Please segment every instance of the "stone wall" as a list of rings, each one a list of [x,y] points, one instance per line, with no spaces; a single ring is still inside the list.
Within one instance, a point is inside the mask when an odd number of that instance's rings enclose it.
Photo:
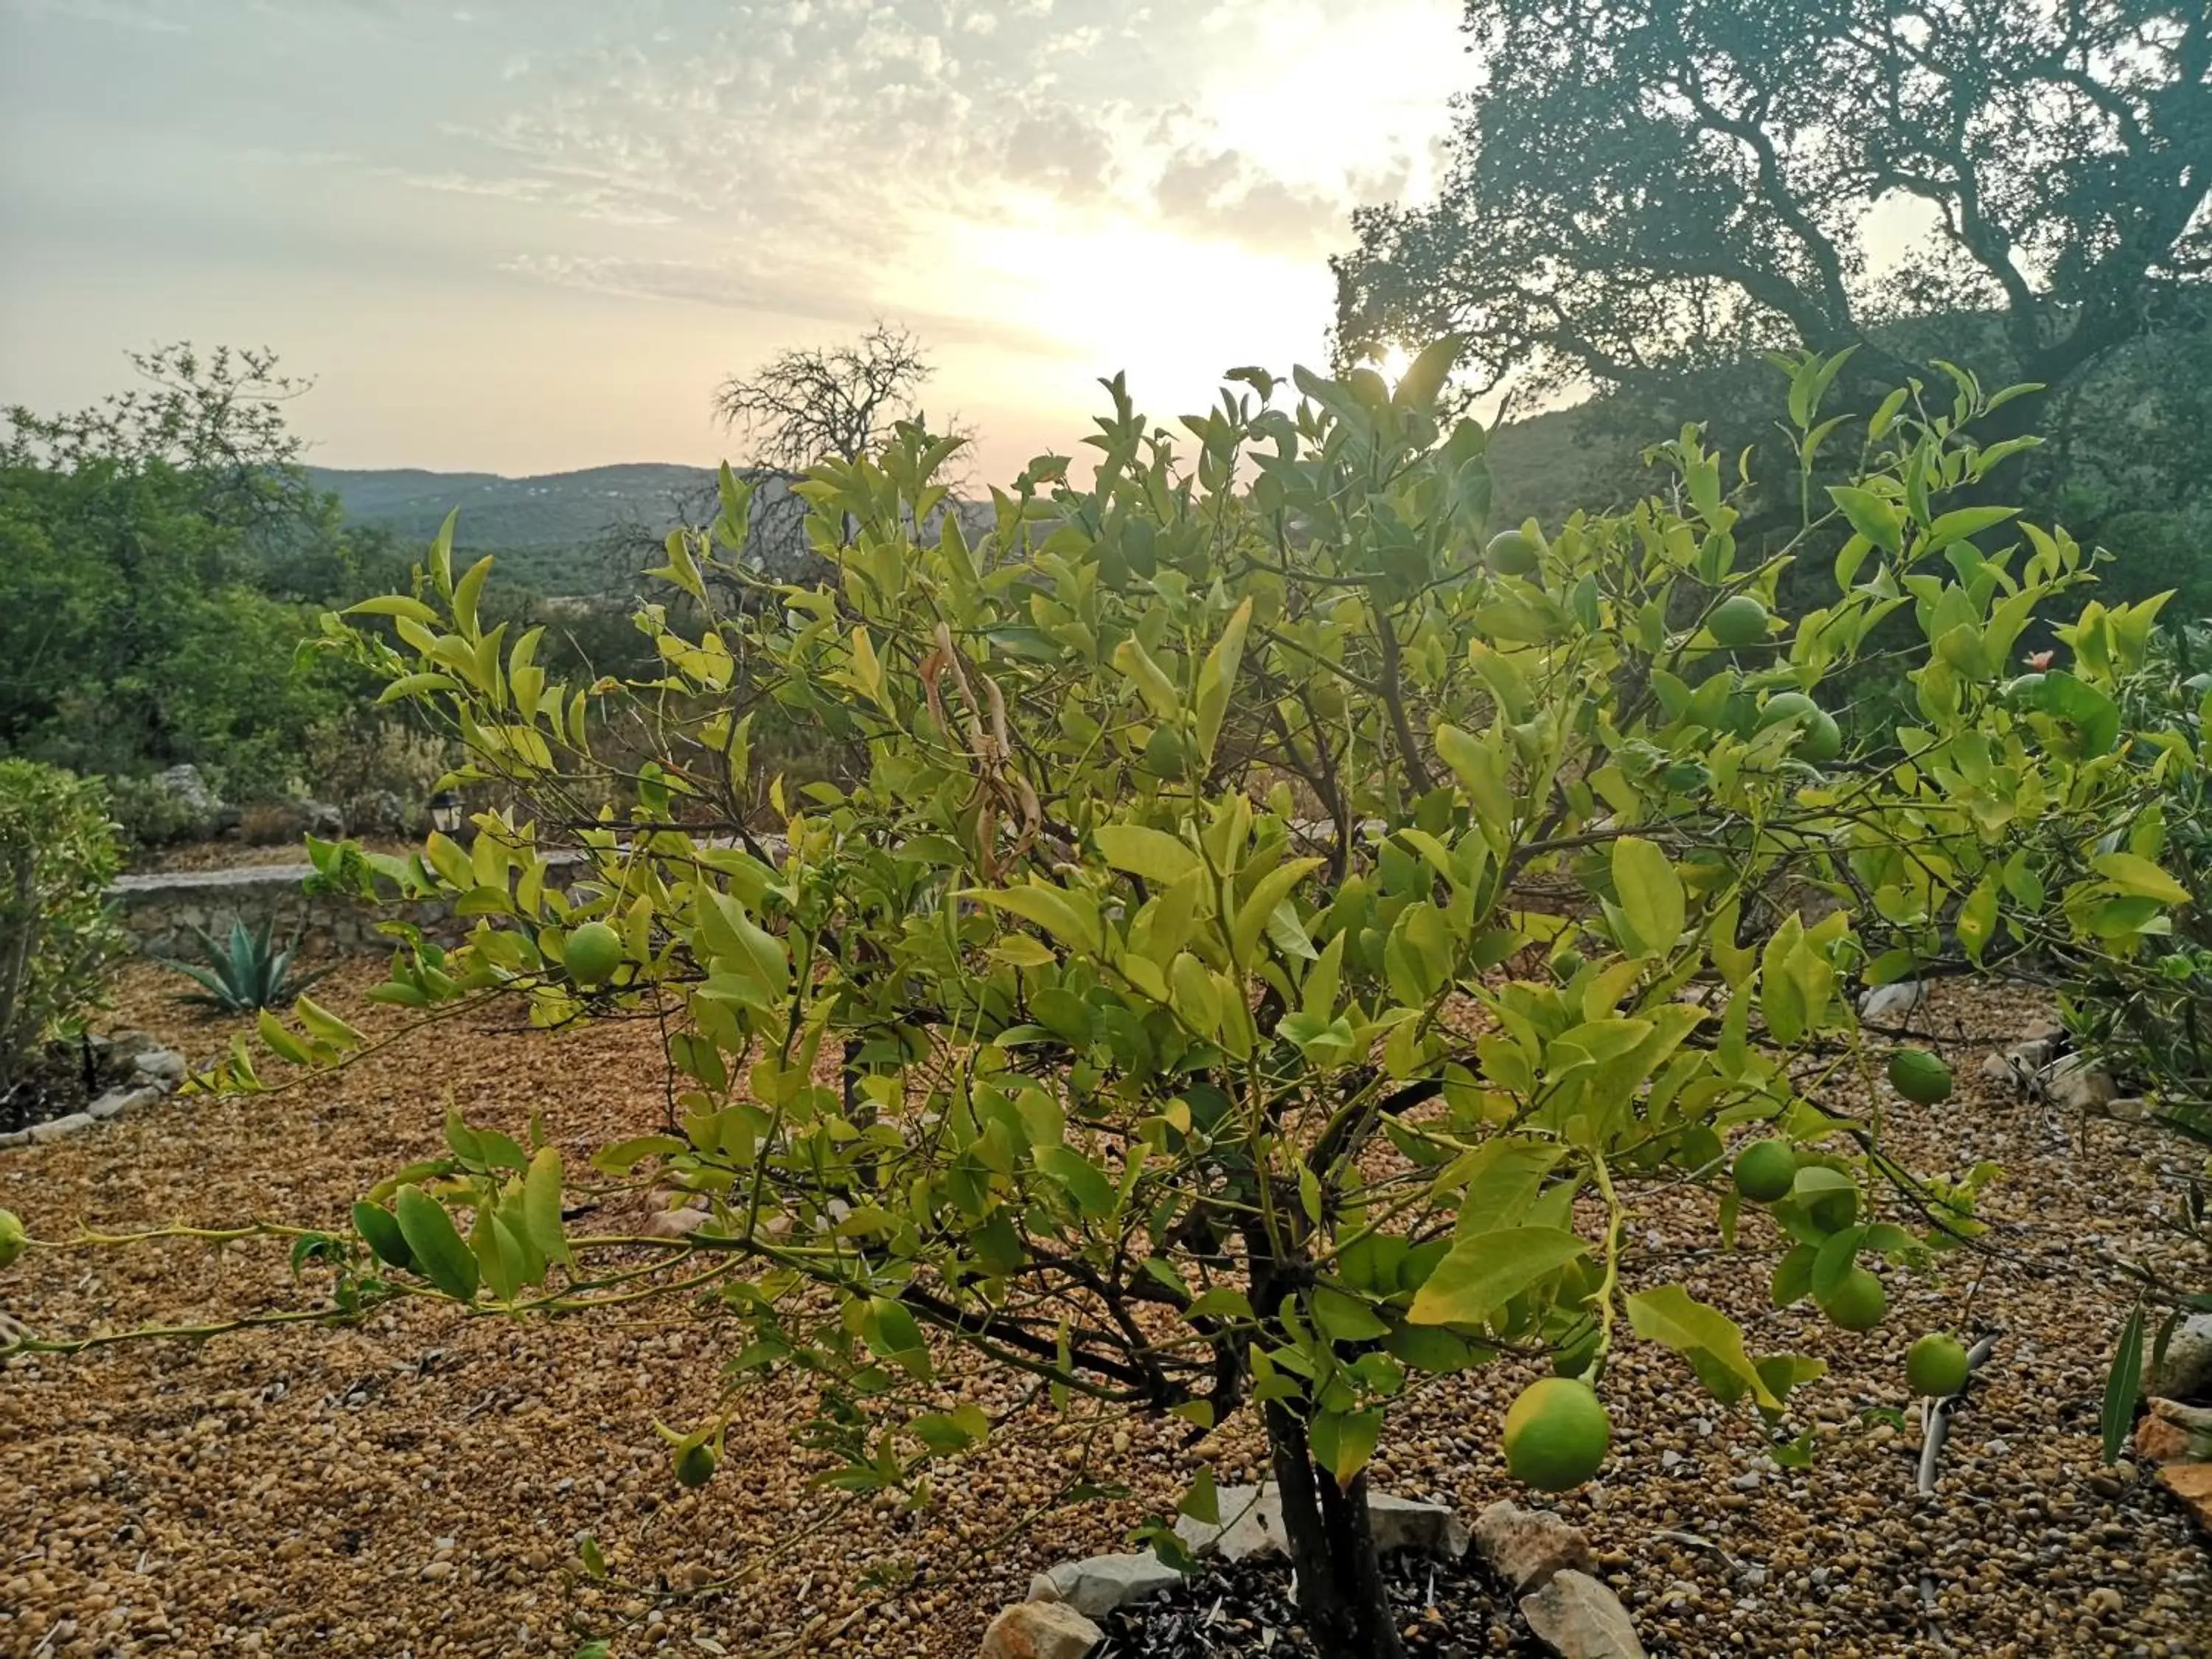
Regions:
[[[345,897],[307,895],[301,888],[313,866],[301,863],[199,872],[162,872],[122,877],[108,894],[125,929],[139,949],[158,955],[191,955],[195,946],[189,930],[195,926],[221,937],[236,918],[255,930],[270,921],[280,943],[300,938],[310,954],[386,954],[392,941],[374,930],[378,921],[401,916],[435,933],[450,915],[442,903],[374,908]]]

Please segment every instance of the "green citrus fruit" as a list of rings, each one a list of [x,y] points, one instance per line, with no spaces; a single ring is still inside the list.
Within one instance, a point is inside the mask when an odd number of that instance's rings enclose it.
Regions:
[[[1553,957],[1551,964],[1553,974],[1562,983],[1570,981],[1584,967],[1585,959],[1579,951],[1570,947]]]
[[[0,1268],[5,1268],[19,1259],[27,1247],[27,1232],[19,1217],[10,1210],[0,1209]]]
[[[1892,1085],[1906,1099],[1923,1105],[1934,1105],[1949,1098],[1954,1091],[1954,1079],[1948,1067],[1936,1055],[1919,1048],[1900,1048],[1892,1053],[1887,1064],[1887,1077]]]
[[[1931,1333],[1918,1339],[1908,1352],[1905,1371],[1909,1386],[1915,1394],[1939,1397],[1958,1395],[1964,1389],[1971,1370],[1966,1347],[1954,1337],[1944,1333]]]
[[[1731,596],[1714,610],[1707,619],[1707,629],[1721,645],[1734,647],[1747,647],[1765,641],[1768,635],[1769,614],[1760,601],[1747,593]]]
[[[1797,721],[1800,728],[1793,746],[1799,757],[1812,764],[1822,764],[1837,757],[1842,748],[1842,733],[1835,720],[1802,693],[1787,692],[1771,696],[1759,713],[1758,726],[1762,730],[1789,720]]]
[[[1795,1152],[1786,1142],[1769,1138],[1751,1143],[1738,1154],[1732,1170],[1736,1189],[1746,1198],[1761,1204],[1775,1202],[1790,1192],[1798,1169]]]
[[[2042,672],[2033,672],[2014,678],[2001,687],[2001,700],[2006,708],[2015,710],[2036,708],[2047,677]]]
[[[572,978],[579,984],[588,987],[602,984],[611,978],[624,957],[621,941],[614,930],[604,922],[592,921],[579,927],[569,933],[563,948],[563,963]]]
[[[1880,1322],[1887,1312],[1886,1294],[1879,1279],[1864,1267],[1854,1266],[1826,1296],[1815,1297],[1821,1310],[1833,1323],[1846,1330],[1860,1333],[1869,1329]]]
[[[1525,576],[1534,574],[1539,568],[1540,556],[1536,546],[1520,529],[1500,532],[1487,544],[1483,556],[1487,566],[1498,574]]]
[[[674,1455],[674,1465],[676,1476],[680,1484],[690,1488],[703,1486],[715,1473],[718,1459],[710,1445],[701,1443],[684,1448]]]
[[[1539,1380],[1522,1391],[1505,1417],[1504,1448],[1509,1470],[1516,1478],[1542,1491],[1564,1491],[1582,1484],[1597,1472],[1610,1448],[1610,1422],[1604,1407],[1587,1382],[1557,1376]]]

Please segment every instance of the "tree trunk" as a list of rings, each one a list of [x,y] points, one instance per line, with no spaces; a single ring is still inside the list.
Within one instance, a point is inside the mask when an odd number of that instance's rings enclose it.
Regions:
[[[1304,1423],[1279,1403],[1266,1407],[1273,1474],[1297,1577],[1297,1603],[1310,1638],[1324,1659],[1403,1659],[1404,1651],[1388,1602],[1368,1513],[1366,1476],[1362,1473],[1345,1489],[1312,1462]]]

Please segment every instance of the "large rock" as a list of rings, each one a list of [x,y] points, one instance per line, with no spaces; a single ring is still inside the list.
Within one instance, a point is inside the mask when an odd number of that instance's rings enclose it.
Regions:
[[[993,1621],[984,1635],[980,1659],[1080,1659],[1104,1638],[1103,1630],[1078,1610],[1066,1602],[1031,1601],[1006,1607]]]
[[[1030,1587],[1030,1600],[1062,1601],[1089,1618],[1098,1618],[1127,1603],[1180,1583],[1182,1575],[1150,1551],[1108,1554],[1063,1564],[1034,1577]]]
[[[2151,1369],[2144,1380],[2145,1392],[2152,1396],[2182,1401],[2212,1401],[2212,1314],[2190,1314],[2177,1326],[2169,1340],[2163,1361]]]
[[[2137,1426],[2134,1444],[2137,1458],[2153,1464],[2212,1462],[2212,1407],[2193,1406],[2159,1397],[2148,1401],[2148,1412]]]
[[[1224,1486],[1218,1492],[1219,1526],[1186,1516],[1177,1519],[1176,1534],[1194,1554],[1218,1553],[1232,1562],[1251,1558],[1289,1554],[1279,1498],[1272,1485]],[[1449,1507],[1370,1492],[1368,1514],[1379,1550],[1386,1553],[1406,1548],[1419,1548],[1454,1559],[1465,1553],[1469,1544],[1468,1530]]]
[[[2052,1062],[2038,1076],[2040,1091],[2050,1102],[2063,1109],[2087,1111],[2105,1107],[2118,1097],[2118,1086],[2110,1073],[2082,1054],[2069,1054]]]
[[[2212,1536],[2212,1463],[2170,1463],[2160,1468],[2157,1478],[2182,1504],[2199,1529]]]
[[[1571,1569],[1557,1572],[1541,1589],[1521,1598],[1520,1606],[1537,1637],[1565,1659],[1645,1659],[1645,1651],[1624,1607],[1610,1589],[1588,1573]]]
[[[222,811],[222,803],[206,783],[197,766],[188,763],[171,767],[155,775],[153,781],[203,832],[215,826]]]
[[[1369,1498],[1370,1523],[1379,1551],[1383,1553],[1413,1548],[1454,1561],[1465,1554],[1471,1543],[1470,1531],[1451,1507],[1371,1492]]]
[[[1571,1570],[1594,1574],[1595,1565],[1585,1535],[1559,1516],[1547,1511],[1527,1510],[1510,1500],[1492,1503],[1477,1518],[1473,1533],[1474,1541],[1487,1562],[1519,1592],[1532,1592],[1540,1588],[1559,1571]]]
[[[300,803],[300,811],[305,832],[321,839],[334,840],[343,837],[347,830],[347,821],[343,811],[335,804],[311,799]]]

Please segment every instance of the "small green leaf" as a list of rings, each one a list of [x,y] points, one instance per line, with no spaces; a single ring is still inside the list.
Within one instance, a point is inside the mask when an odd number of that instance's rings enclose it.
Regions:
[[[2128,1440],[2140,1386],[2144,1321],[2142,1305],[2136,1304],[2124,1324],[2109,1373],[2101,1415],[2103,1462],[2108,1464],[2117,1462]]]
[[[398,1224],[413,1257],[416,1269],[441,1290],[465,1304],[475,1301],[479,1279],[477,1259],[461,1238],[445,1207],[412,1184],[400,1188],[395,1202]]]

